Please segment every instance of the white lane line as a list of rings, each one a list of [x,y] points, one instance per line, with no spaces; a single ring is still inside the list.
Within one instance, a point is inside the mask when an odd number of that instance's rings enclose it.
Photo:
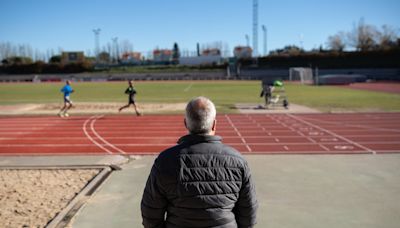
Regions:
[[[194,83],[193,82],[189,84],[184,90],[184,92],[188,92],[190,90]]]
[[[113,153],[103,146],[94,140],[90,135],[87,130],[87,126],[88,122],[89,122],[94,118],[97,116],[92,116],[88,118],[84,123],[82,127],[82,129],[84,132],[87,138],[93,143],[100,148],[106,152],[110,154],[114,154]]]
[[[252,152],[251,148],[249,146],[243,137],[233,123],[229,116],[225,114],[225,116],[227,120],[231,125],[234,129],[236,133],[237,133],[241,140],[242,141],[249,152]]]
[[[311,123],[302,119],[291,114],[285,114],[303,123],[318,129],[329,134],[341,139],[347,142],[363,149],[373,154],[376,154],[376,151],[362,145],[361,145],[358,143],[344,137],[333,132],[323,128],[317,125]]]
[[[100,116],[99,116],[91,121],[90,127],[94,135],[104,143],[109,146],[113,148],[119,152],[123,154],[125,154],[127,153],[123,151],[107,141],[99,135],[96,131],[94,127],[94,124],[97,120],[98,119],[104,116],[104,115]]]
[[[317,142],[312,138],[308,136],[307,136],[300,130],[298,130],[290,126],[286,125],[287,124],[278,119],[275,119],[275,117],[271,119],[278,123],[282,125],[283,126],[288,128],[294,132],[295,132],[306,138],[312,142],[312,143],[316,144],[321,147],[326,151],[330,151],[328,150],[330,149],[325,146]],[[297,126],[301,126],[300,124]]]
[[[398,129],[393,129],[381,127],[367,126],[356,124],[351,124],[343,122],[339,122],[339,123],[331,121],[324,120],[312,119],[305,117],[303,117],[303,119],[308,120],[316,121],[316,122],[329,124],[339,126],[357,127],[359,128],[368,129],[376,131],[383,131],[396,132],[400,132],[400,130]],[[370,123],[366,123],[364,124],[368,124]]]

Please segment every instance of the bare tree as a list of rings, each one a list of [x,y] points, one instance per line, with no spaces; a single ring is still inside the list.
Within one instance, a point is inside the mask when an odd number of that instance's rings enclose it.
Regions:
[[[346,33],[342,31],[341,31],[336,34],[328,37],[327,45],[329,49],[334,50],[332,51],[337,51],[341,52],[345,49],[346,45],[345,38],[346,40]]]
[[[377,46],[377,41],[379,32],[378,31],[375,26],[365,24],[364,20],[365,19],[361,18],[358,24],[359,25],[354,26],[353,31],[348,34],[349,40],[349,45],[355,48],[359,51],[366,51],[375,49]]]
[[[29,44],[17,44],[15,45],[9,42],[5,42],[7,43],[0,43],[0,58],[1,60],[6,59],[12,57],[26,57],[31,59],[35,59],[34,56],[35,58],[34,52],[32,48]]]
[[[398,35],[398,31],[397,31],[392,27],[387,25],[383,25],[381,30],[378,35],[379,42],[380,48],[385,50],[390,49],[395,46],[396,46],[397,39],[399,38]]]
[[[133,44],[128,40],[123,40],[120,42],[119,49],[120,47],[119,53],[121,53],[132,52],[133,50]]]
[[[226,43],[222,41],[213,41],[215,42],[206,43],[201,45],[201,50],[212,49],[218,49],[223,56],[229,56],[230,51],[229,50],[229,45]]]

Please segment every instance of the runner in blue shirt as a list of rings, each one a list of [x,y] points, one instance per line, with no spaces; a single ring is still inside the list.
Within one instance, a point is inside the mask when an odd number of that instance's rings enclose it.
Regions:
[[[64,95],[64,105],[61,109],[58,114],[61,117],[67,117],[70,115],[66,112],[74,105],[72,105],[72,101],[70,99],[70,94],[74,91],[70,85],[70,81],[68,80],[67,79],[66,84],[61,90],[61,91]]]

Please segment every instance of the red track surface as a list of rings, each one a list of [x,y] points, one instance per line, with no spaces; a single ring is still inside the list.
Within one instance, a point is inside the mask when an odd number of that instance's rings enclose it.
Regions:
[[[223,137],[223,141],[243,153],[262,154],[317,154],[400,153],[400,113],[373,113],[369,114],[302,114],[298,115],[286,114],[266,114],[218,115],[217,134]],[[66,118],[50,117],[6,117],[0,118],[0,155],[28,155],[95,154],[99,155],[110,154],[157,154],[161,151],[175,144],[178,138],[186,133],[181,115],[173,115],[163,116],[156,115],[139,117],[129,116],[79,116]]]

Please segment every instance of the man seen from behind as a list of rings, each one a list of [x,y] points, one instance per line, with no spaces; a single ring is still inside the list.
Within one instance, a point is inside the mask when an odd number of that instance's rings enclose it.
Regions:
[[[216,135],[216,110],[214,104],[206,97],[197,97],[189,102],[186,107],[186,113],[184,121],[188,134],[180,138],[177,145],[163,151],[156,159],[153,165],[145,187],[141,203],[141,208],[144,227],[161,227],[165,228],[180,227],[219,227],[223,228],[252,227],[256,224],[256,213],[258,206],[256,198],[255,189],[247,162],[239,152],[221,142],[222,138]]]

